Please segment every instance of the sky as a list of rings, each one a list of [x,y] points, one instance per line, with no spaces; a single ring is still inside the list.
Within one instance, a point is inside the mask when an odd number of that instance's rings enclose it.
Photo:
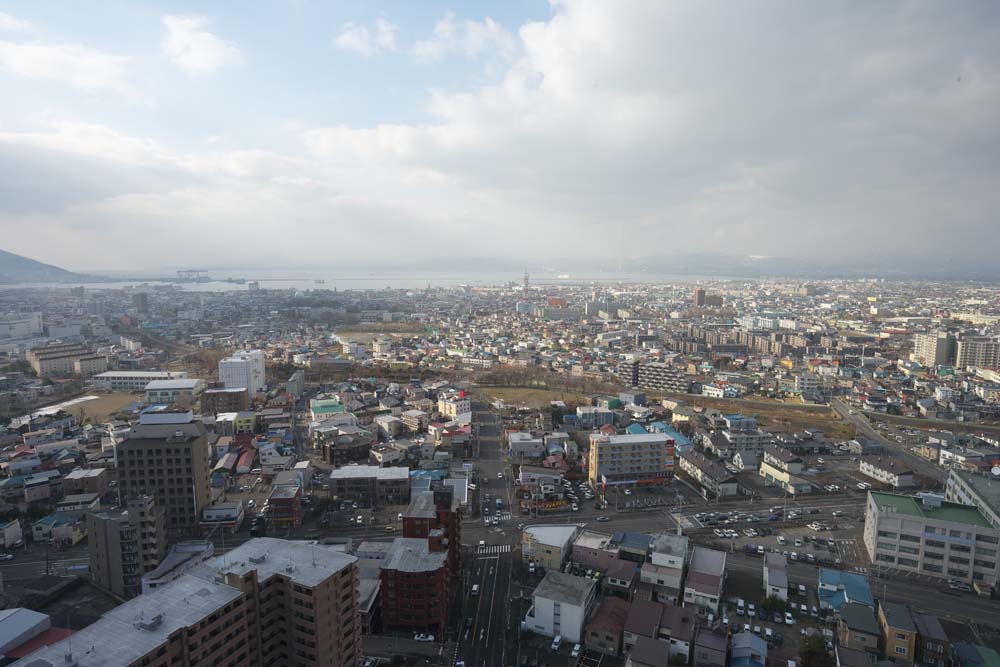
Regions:
[[[210,267],[367,266],[484,257],[522,260],[628,258],[694,253],[793,258],[799,261],[991,262],[1000,246],[1000,6],[991,0],[950,2],[702,2],[574,0],[441,3],[279,0],[269,2],[7,1],[0,6],[0,248],[70,269],[89,272]]]

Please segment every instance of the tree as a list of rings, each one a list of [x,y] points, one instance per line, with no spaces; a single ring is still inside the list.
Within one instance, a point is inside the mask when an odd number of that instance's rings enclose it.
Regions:
[[[805,636],[801,643],[801,654],[803,667],[835,667],[835,661],[827,649],[824,640],[820,635]]]

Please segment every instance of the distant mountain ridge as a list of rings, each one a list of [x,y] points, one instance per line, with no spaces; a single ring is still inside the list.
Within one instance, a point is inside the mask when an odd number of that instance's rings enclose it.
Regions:
[[[43,282],[77,282],[83,280],[86,276],[15,254],[0,249],[0,284],[9,284]]]

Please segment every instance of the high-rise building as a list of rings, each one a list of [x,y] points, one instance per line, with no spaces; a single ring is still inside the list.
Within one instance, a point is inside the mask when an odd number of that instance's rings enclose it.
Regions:
[[[460,550],[461,546],[460,519],[452,487],[443,486],[428,492],[423,492],[414,496],[403,518],[403,536],[394,541],[380,567],[380,593],[382,621],[388,627],[440,632],[446,627],[451,593],[460,573]]]
[[[962,368],[973,366],[993,368],[1000,367],[1000,338],[986,336],[964,335],[958,338],[956,346],[956,366]]]
[[[259,350],[239,351],[231,357],[220,360],[219,365],[219,378],[224,384],[226,388],[244,388],[251,397],[258,392],[266,389],[265,363],[263,351]]]
[[[132,303],[137,312],[141,314],[149,313],[149,297],[148,293],[142,292],[137,292],[132,294]]]
[[[127,500],[127,509],[91,513],[87,515],[88,549],[91,581],[121,598],[131,598],[141,593],[141,576],[156,568],[165,553],[166,541],[164,514],[152,496],[145,495]]]
[[[200,563],[174,579],[116,607],[72,637],[37,650],[13,664],[19,667],[192,667],[210,665],[230,667],[254,667],[260,665],[358,667],[363,661],[358,610],[358,575],[355,557],[319,546],[270,538],[255,538],[225,554]]]
[[[914,334],[914,349],[910,359],[924,366],[931,367],[948,364],[954,359],[955,349],[955,339],[953,335],[946,331]]]
[[[131,428],[128,439],[115,446],[121,493],[128,499],[150,494],[166,514],[166,527],[171,536],[191,534],[197,532],[200,512],[210,503],[209,449],[206,429],[203,423],[195,418],[191,411],[158,406],[149,408],[140,413],[140,421]]]
[[[218,381],[208,382],[206,389],[201,394],[201,410],[204,415],[215,415],[222,413],[246,411],[249,407],[249,397],[247,391],[242,387],[226,388],[224,382]]]
[[[695,288],[693,295],[693,305],[700,307],[705,305],[706,294],[706,290],[699,288]]]

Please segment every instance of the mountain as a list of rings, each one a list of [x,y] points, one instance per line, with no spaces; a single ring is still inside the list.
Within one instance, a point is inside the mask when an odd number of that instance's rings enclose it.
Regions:
[[[0,250],[0,284],[9,284],[39,282],[78,282],[87,277],[47,264],[5,251]]]

